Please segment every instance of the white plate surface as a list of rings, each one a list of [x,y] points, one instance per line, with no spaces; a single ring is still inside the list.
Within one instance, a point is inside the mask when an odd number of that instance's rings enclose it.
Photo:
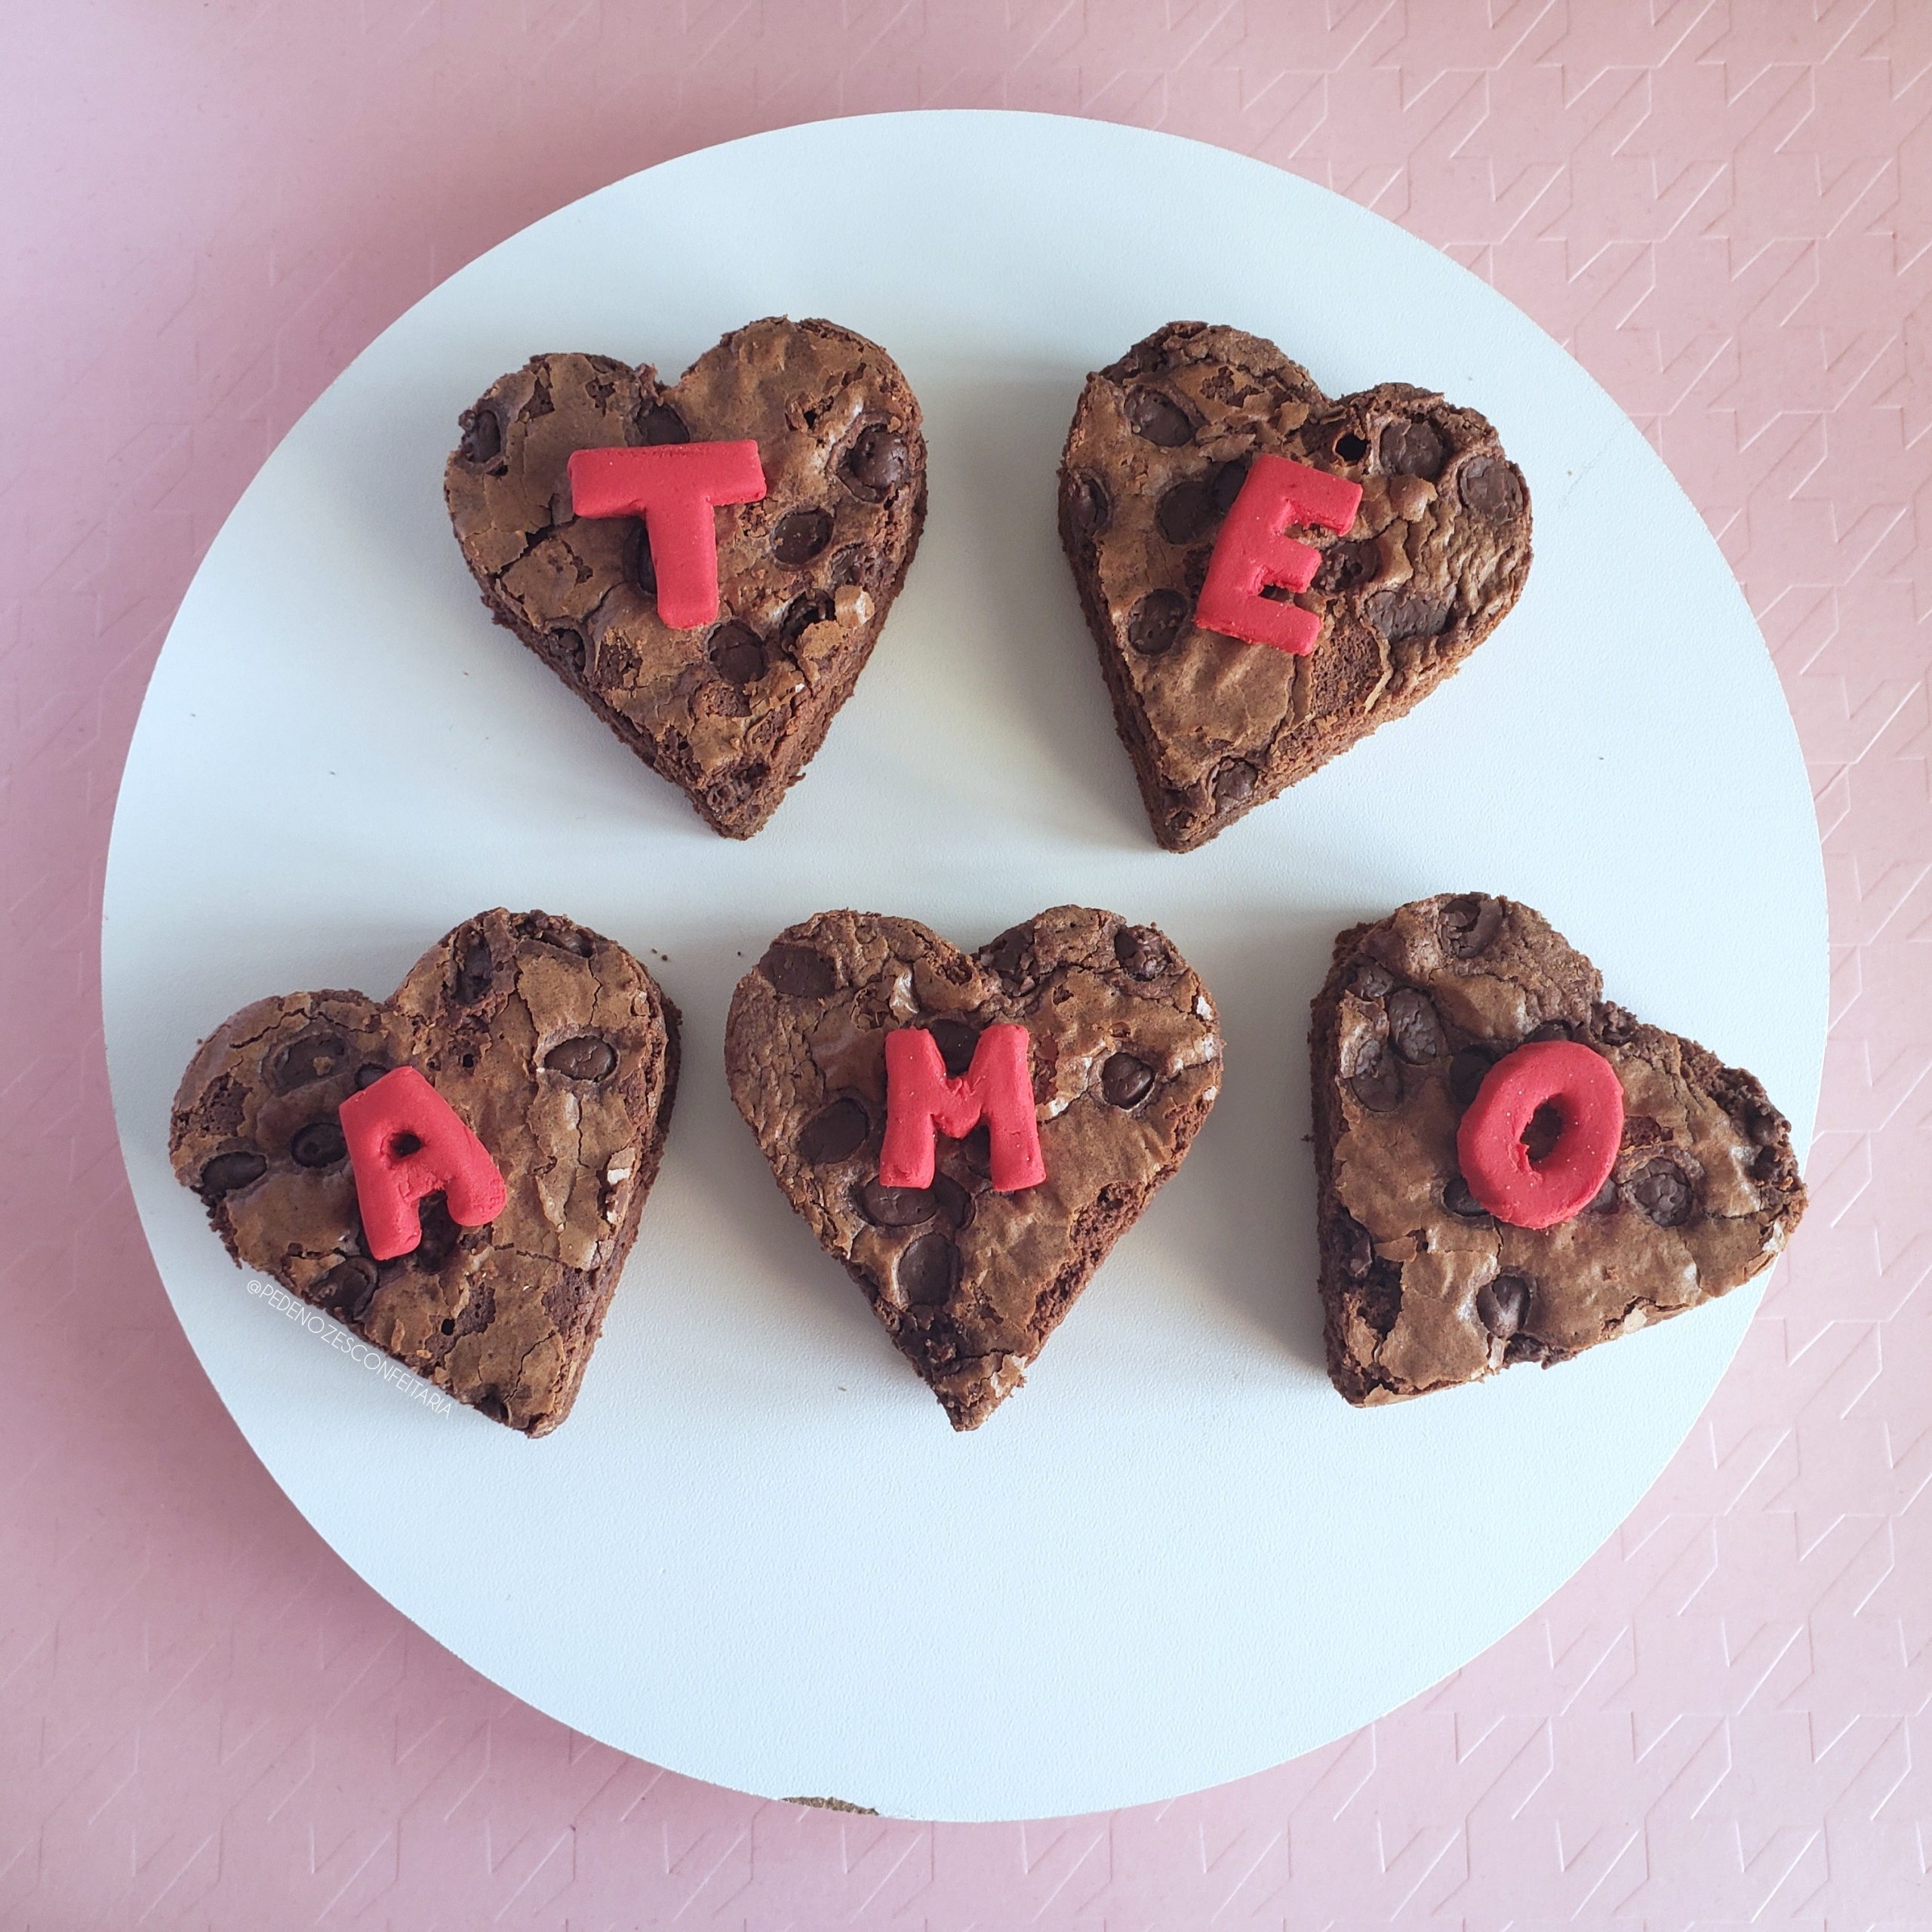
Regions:
[[[108,878],[103,956],[113,1092],[129,1173],[162,1275],[200,1358],[257,1453],[327,1540],[386,1598],[489,1677],[588,1734],[691,1774],[768,1795],[831,1794],[904,1815],[976,1818],[1068,1813],[1174,1795],[1285,1760],[1374,1718],[1464,1662],[1535,1607],[1608,1536],[1680,1443],[1737,1346],[1755,1291],[1564,1367],[1366,1414],[1347,1407],[1321,1373],[1307,1129],[1306,1009],[1339,927],[1437,889],[1495,889],[1535,904],[1602,967],[1611,995],[1757,1071],[1807,1136],[1822,1059],[1826,963],[1822,871],[1804,768],[1768,657],[1717,546],[1643,438],[1556,345],[1472,275],[1349,202],[1252,161],[1148,132],[1043,116],[961,112],[860,118],[757,136],[652,169],[552,215],[457,274],[380,337],[299,423],[237,506],[184,601],[149,690],[123,782]],[[686,1020],[685,1072],[665,1168],[572,1420],[536,1444],[461,1410],[434,1415],[250,1295],[166,1165],[168,1101],[198,1038],[263,992],[351,985],[380,995],[448,925],[497,903],[562,911],[621,939],[658,970]],[[834,904],[915,915],[967,945],[1066,900],[1162,924],[1216,990],[1228,1030],[1226,1090],[1188,1161],[1068,1316],[1023,1391],[977,1434],[960,1438],[780,1195],[724,1090],[720,1036],[732,985],[780,926]],[[928,411],[932,509],[921,552],[875,658],[808,776],[753,842],[721,842],[482,611],[449,533],[439,484],[458,411],[534,350],[586,348],[678,371],[729,327],[770,312],[832,316],[889,346]],[[1536,562],[1520,607],[1441,692],[1198,854],[1152,846],[1055,539],[1054,463],[1084,374],[1177,315],[1230,321],[1276,339],[1332,393],[1392,377],[1432,386],[1491,414],[1534,491]]]

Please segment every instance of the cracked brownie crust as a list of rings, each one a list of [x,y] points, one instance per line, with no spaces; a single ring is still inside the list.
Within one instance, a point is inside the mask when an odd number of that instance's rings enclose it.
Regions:
[[[956,1429],[976,1428],[1009,1394],[1109,1249],[1180,1164],[1220,1089],[1221,1043],[1214,1008],[1201,981],[1164,934],[1102,911],[1066,906],[1038,915],[968,955],[916,921],[847,910],[824,912],[782,933],[737,989],[728,1022],[725,1057],[732,1094],[793,1206],[860,1286],[895,1343],[931,1386]],[[990,1191],[984,1128],[958,1142],[940,1138],[934,1183],[928,1189],[884,1189],[877,1179],[884,1112],[884,1038],[909,1024],[931,1029],[951,1075],[965,1072],[981,1029],[1004,1022],[1028,1027],[1046,1182],[1007,1195]]]
[[[1506,899],[1466,894],[1423,899],[1338,937],[1331,973],[1313,1004],[1312,1034],[1321,1291],[1331,1379],[1352,1403],[1380,1403],[1482,1377],[1515,1361],[1555,1361],[1726,1293],[1763,1270],[1783,1247],[1806,1204],[1786,1121],[1751,1074],[1724,1065],[1700,1044],[1644,1023],[1602,998],[1599,974],[1534,910]],[[1460,1179],[1456,1149],[1457,1123],[1493,1061],[1526,1040],[1571,1038],[1601,1053],[1618,1073],[1626,1103],[1623,1140],[1610,1182],[1579,1217],[1540,1232],[1501,1223],[1481,1211]]]
[[[1179,321],[1156,331],[1085,383],[1060,469],[1060,528],[1116,715],[1158,840],[1170,850],[1190,850],[1418,702],[1452,672],[1506,614],[1519,595],[1531,561],[1529,491],[1484,417],[1407,384],[1387,383],[1332,401],[1272,343],[1231,328]],[[1296,531],[1324,554],[1312,590],[1295,599],[1324,620],[1314,651],[1301,657],[1196,629],[1191,618],[1221,524],[1257,451],[1272,453],[1360,483],[1364,494],[1355,522],[1346,534]]]
[[[458,1399],[531,1436],[554,1429],[569,1412],[657,1172],[675,1094],[678,1066],[677,1011],[626,949],[565,918],[494,910],[465,922],[426,953],[387,1002],[331,990],[265,998],[242,1009],[202,1044],[184,1075],[171,1112],[171,1154],[177,1178],[199,1196],[232,1257],[278,1281]],[[405,1063],[416,1066],[481,1138],[508,1183],[506,1209],[484,1227],[457,1228],[435,1195],[423,1204],[423,1242],[414,1253],[380,1264],[368,1257],[337,1109],[347,1095]]]
[[[460,548],[491,610],[652,768],[685,790],[706,822],[725,836],[747,838],[764,823],[813,754],[864,666],[916,549],[925,509],[925,457],[918,406],[897,365],[877,344],[828,321],[767,318],[728,334],[671,386],[653,369],[582,353],[541,355],[494,384],[461,419],[462,440],[446,466],[445,497]],[[641,519],[575,518],[566,466],[577,449],[747,438],[757,441],[768,491],[762,501],[715,510],[721,601],[718,623],[703,630],[672,629],[658,620],[648,546]]]

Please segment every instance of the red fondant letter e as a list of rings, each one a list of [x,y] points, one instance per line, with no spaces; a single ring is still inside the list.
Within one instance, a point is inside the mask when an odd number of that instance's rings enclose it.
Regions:
[[[1360,485],[1278,456],[1262,452],[1255,457],[1216,543],[1194,617],[1198,626],[1251,643],[1266,644],[1299,656],[1312,651],[1321,627],[1318,617],[1297,605],[1263,595],[1264,587],[1274,586],[1297,592],[1309,588],[1321,561],[1321,552],[1283,534],[1288,525],[1318,525],[1340,534],[1352,525],[1362,494]]]
[[[339,1117],[352,1164],[368,1251],[378,1262],[413,1251],[422,1241],[419,1204],[429,1194],[441,1192],[451,1219],[462,1226],[481,1226],[501,1212],[507,1201],[504,1179],[481,1142],[419,1070],[407,1066],[393,1070],[340,1103]]]
[[[885,1044],[887,1115],[878,1176],[882,1185],[921,1189],[931,1185],[935,1171],[936,1133],[961,1139],[984,1120],[989,1131],[991,1183],[995,1192],[1012,1192],[1040,1184],[1047,1177],[1039,1143],[1029,1068],[1029,1040],[1026,1029],[1018,1023],[989,1026],[980,1035],[968,1073],[957,1079],[947,1077],[939,1046],[924,1029],[901,1028],[888,1035]]]
[[[767,486],[755,440],[579,450],[570,456],[568,469],[574,514],[587,518],[639,515],[645,521],[660,617],[672,628],[691,629],[715,622],[719,611],[714,506],[761,501]]]

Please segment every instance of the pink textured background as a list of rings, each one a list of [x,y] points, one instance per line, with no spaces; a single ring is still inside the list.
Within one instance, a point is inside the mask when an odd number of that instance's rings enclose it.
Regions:
[[[0,1197],[7,1297],[0,1463],[0,1926],[724,1927],[1366,1925],[1932,1925],[1929,1789],[1913,1749],[1932,1675],[1932,1219],[1927,615],[1932,593],[1932,9],[1918,0],[878,0],[266,6],[235,0],[7,5],[0,493],[6,946],[0,953]],[[1240,147],[1356,197],[1483,273],[1567,344],[1651,435],[1719,535],[1774,650],[1810,761],[1832,883],[1835,999],[1810,1219],[1704,1423],[1627,1527],[1544,1611],[1447,1684],[1343,1744],[1229,1789],[1119,1816],[976,1828],[841,1818],[696,1785],[590,1743],[501,1694],[410,1627],[323,1548],[251,1459],[195,1365],[152,1273],[120,1171],[99,1044],[96,961],[101,865],[124,747],[168,621],[207,543],[266,451],[330,378],[400,310],[469,257],[568,198],[687,148],[841,111],[1002,104],[1132,120]],[[1696,826],[1654,824],[1661,872],[1695,874]]]

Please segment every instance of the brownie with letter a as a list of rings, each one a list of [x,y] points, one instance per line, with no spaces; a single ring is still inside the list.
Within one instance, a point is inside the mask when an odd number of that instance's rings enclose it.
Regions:
[[[645,968],[623,948],[566,918],[497,909],[466,921],[429,949],[386,1001],[342,990],[279,995],[245,1006],[203,1041],[183,1076],[171,1111],[171,1152],[176,1177],[203,1201],[214,1229],[237,1263],[273,1279],[463,1403],[534,1437],[557,1427],[574,1402],[660,1163],[677,1083],[677,1012]],[[495,1193],[468,1226],[456,1188],[407,1201],[409,1247],[397,1254],[365,1230],[354,1118],[388,1089],[401,1089],[426,1137],[433,1115],[448,1118]],[[416,1134],[392,1137],[398,1164],[425,1154]]]

